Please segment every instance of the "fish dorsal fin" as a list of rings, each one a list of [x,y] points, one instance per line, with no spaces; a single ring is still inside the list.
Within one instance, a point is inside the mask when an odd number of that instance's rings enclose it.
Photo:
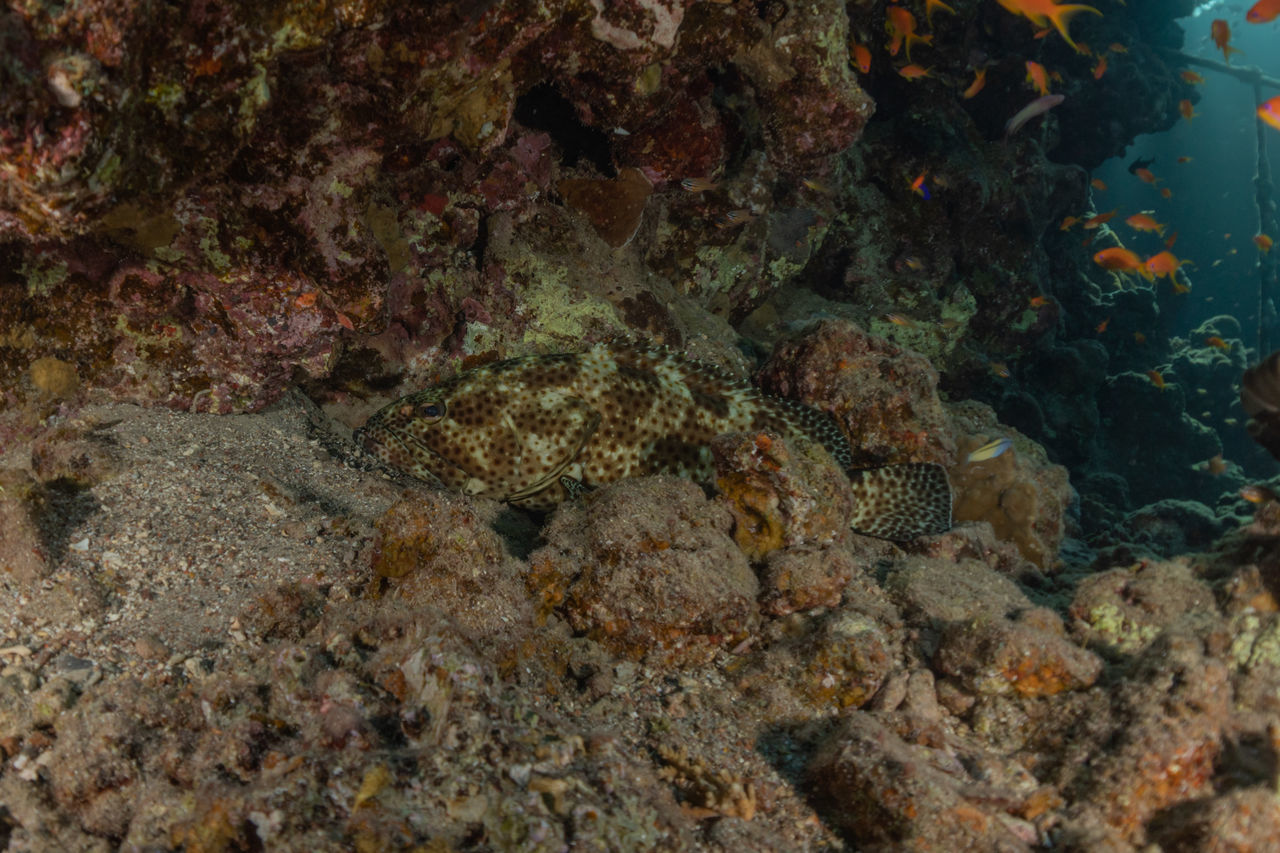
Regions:
[[[855,502],[854,516],[850,525],[855,531],[866,535],[903,542],[919,536],[944,532],[952,527],[952,492],[945,468],[932,463],[907,463],[876,468],[849,471]]]
[[[580,397],[569,397],[557,402],[558,410],[556,414],[557,430],[544,434],[535,434],[522,430],[519,424],[512,421],[509,427],[520,453],[519,467],[538,470],[538,476],[518,490],[506,496],[506,500],[515,503],[526,499],[557,483],[564,470],[577,459],[594,434],[601,421],[601,413]]]
[[[853,456],[849,441],[832,414],[796,400],[768,395],[770,399],[782,409],[791,423],[806,435],[821,444],[831,454],[842,470],[848,471],[853,465]]]

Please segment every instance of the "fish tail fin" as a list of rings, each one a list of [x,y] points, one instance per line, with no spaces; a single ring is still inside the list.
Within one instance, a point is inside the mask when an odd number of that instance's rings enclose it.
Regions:
[[[908,540],[918,536],[944,532],[952,526],[952,492],[945,468],[934,463],[907,463],[876,468],[849,471],[855,502],[855,508],[851,526],[855,531],[870,536],[898,541]]]
[[[926,16],[929,26],[932,27],[931,18],[932,13],[938,9],[942,9],[952,15],[957,14],[954,8],[939,0],[932,3],[927,3]]]
[[[931,44],[933,36],[930,34],[922,36],[911,33],[906,35],[905,42],[905,52],[909,63],[911,60],[911,46],[913,42],[919,42],[927,45]]]
[[[1080,48],[1071,38],[1069,34],[1069,24],[1072,18],[1081,13],[1086,12],[1101,16],[1101,12],[1094,7],[1082,4],[1054,5],[1052,14],[1048,16],[1053,25],[1060,33],[1069,46],[1078,53],[1083,52]]]

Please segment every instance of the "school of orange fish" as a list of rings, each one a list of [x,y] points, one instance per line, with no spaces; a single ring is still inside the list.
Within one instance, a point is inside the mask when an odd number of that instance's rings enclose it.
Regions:
[[[1093,256],[1094,263],[1110,271],[1138,275],[1149,281],[1166,278],[1176,294],[1190,293],[1191,287],[1175,273],[1190,261],[1178,258],[1172,250],[1179,233],[1175,231],[1165,239],[1166,224],[1158,222],[1151,211],[1140,211],[1123,220],[1128,227],[1139,232],[1153,232],[1164,241],[1164,249],[1145,258],[1121,246],[1102,249]],[[1089,5],[1060,3],[1055,0],[995,0],[1006,11],[1025,18],[1036,28],[1035,38],[1043,38],[1055,30],[1077,54],[1096,56],[1091,75],[1098,81],[1107,73],[1109,55],[1128,53],[1124,44],[1114,43],[1099,53],[1071,39],[1069,21],[1079,14],[1103,14]],[[905,52],[906,63],[894,68],[901,77],[913,81],[932,76],[932,70],[911,60],[912,45],[931,46],[934,34],[918,32],[917,18],[898,0],[892,0],[886,11],[885,29],[890,39],[885,46],[890,58]],[[1013,115],[1006,124],[1005,137],[1062,102],[1065,96],[1051,92],[1051,84],[1062,81],[1061,75],[1032,60],[1025,61],[1026,83],[1039,96]],[[1242,52],[1230,44],[1231,30],[1227,19],[1214,19],[1210,26],[1210,37],[1229,65],[1232,56]],[[1098,228],[1120,213],[1115,209],[1104,213],[1094,212],[1065,218],[1059,228],[1065,231],[1078,224],[1087,232]],[[1245,21],[1254,24],[1270,23],[1280,16],[1280,0],[1259,0],[1245,13]],[[1141,160],[1129,169],[1140,180],[1156,188],[1163,199],[1171,199],[1172,192]],[[1257,119],[1280,131],[1280,94],[1257,106]],[[870,47],[854,42],[850,47],[851,61],[862,74],[870,74],[874,62]],[[979,95],[987,82],[987,67],[974,67],[972,79],[959,95],[967,101]],[[933,13],[940,11],[956,16],[955,10],[940,0],[925,0],[924,17],[928,28],[933,29]],[[928,201],[927,169],[910,182],[910,190]],[[1273,237],[1261,232],[1252,238],[1260,254],[1272,249]],[[1183,98],[1178,105],[1180,116],[1189,121],[1197,117],[1192,100]],[[1193,86],[1205,83],[1203,75],[1186,68],[1179,75],[1182,81]],[[1216,475],[1225,467],[1220,455],[1204,465],[1206,471]],[[1011,375],[1006,364],[991,361],[990,368],[997,377],[1006,378]],[[1229,351],[1230,344],[1214,335],[1204,340],[1207,346]],[[1162,373],[1152,368],[1146,375],[1157,388],[1166,388]],[[886,318],[897,325],[915,327],[915,321],[901,315],[890,314]],[[1029,307],[1038,310],[1051,304],[1049,298],[1042,295],[1031,298]],[[1090,184],[1096,191],[1105,192],[1106,184],[1096,177]],[[1095,326],[1098,335],[1106,332],[1110,317]],[[1241,494],[1252,502],[1262,500],[1256,493]],[[1133,332],[1139,345],[1146,340],[1141,332]],[[1180,165],[1191,162],[1190,156],[1177,158]],[[1087,247],[1093,238],[1090,234],[1082,244]]]
[[[1177,295],[1191,292],[1190,284],[1176,275],[1180,267],[1193,262],[1178,258],[1172,251],[1179,232],[1163,237],[1167,224],[1158,222],[1151,211],[1140,211],[1122,220],[1130,228],[1139,232],[1153,232],[1164,241],[1164,249],[1145,258],[1120,245],[1095,252],[1093,262],[1109,271],[1140,276],[1150,282],[1164,277]],[[1035,29],[1034,38],[1043,38],[1055,31],[1078,54],[1096,57],[1091,72],[1096,81],[1108,73],[1108,56],[1127,54],[1126,46],[1115,42],[1099,53],[1071,38],[1069,22],[1080,14],[1103,15],[1090,5],[1061,3],[1052,0],[996,0],[999,6],[1014,15],[1026,18]],[[883,47],[891,59],[903,53],[906,63],[893,66],[896,73],[910,82],[933,77],[933,70],[912,60],[912,46],[932,46],[935,34],[919,32],[917,17],[899,0],[892,0],[886,9],[885,28],[889,40]],[[1025,82],[1038,96],[1011,116],[1004,127],[1006,138],[1062,102],[1065,96],[1051,92],[1051,84],[1063,82],[1062,74],[1032,60],[1025,61]],[[1210,24],[1210,37],[1227,64],[1240,50],[1230,44],[1231,30],[1228,20],[1215,18]],[[1119,209],[1064,217],[1059,230],[1066,231],[1077,225],[1092,232],[1118,215]],[[1266,24],[1280,17],[1280,0],[1259,0],[1244,14],[1247,23]],[[1163,199],[1171,199],[1172,191],[1147,167],[1151,162],[1138,160],[1128,169],[1135,177],[1155,188]],[[872,73],[873,51],[867,44],[851,42],[849,47],[851,63],[863,74]],[[1255,112],[1259,120],[1280,131],[1280,94],[1261,103]],[[927,168],[909,182],[909,191],[928,201],[931,197],[930,180],[937,186],[946,186],[941,174],[930,179]],[[987,66],[972,67],[973,78],[959,93],[964,101],[977,97],[987,84]],[[932,30],[935,12],[956,16],[956,10],[941,0],[923,0],[925,25]],[[739,225],[755,217],[750,210],[733,210],[719,217],[720,228]],[[698,193],[718,188],[714,181],[703,178],[687,178],[680,184],[687,192]],[[1276,497],[1260,487],[1248,487],[1240,493],[1249,501],[1259,502]],[[916,329],[920,324],[905,315],[890,313],[885,318],[894,325]],[[1191,86],[1205,83],[1203,75],[1186,68],[1178,73],[1181,80]],[[1261,232],[1252,238],[1260,254],[1272,249],[1273,237]],[[1189,121],[1197,117],[1192,100],[1182,99],[1177,106],[1182,117]],[[996,377],[1004,379],[1011,375],[1007,364],[991,360],[987,366]],[[1160,371],[1152,369],[1145,373],[1154,386],[1162,390],[1167,386]],[[1225,468],[1221,455],[1205,463],[1205,470],[1215,475]],[[1205,338],[1205,345],[1226,351],[1231,345],[1218,336]],[[1037,311],[1052,304],[1048,296],[1031,297],[1029,307]],[[918,259],[908,257],[900,265],[915,271],[924,266]],[[806,188],[822,194],[829,191],[816,181],[804,181]],[[1105,193],[1107,185],[1097,177],[1090,182],[1094,190]],[[1110,317],[1095,326],[1095,334],[1106,334]],[[1139,345],[1147,340],[1141,331],[1132,333]],[[1191,162],[1191,157],[1178,157],[1179,165]],[[942,328],[953,327],[956,321],[944,321]],[[947,82],[958,89],[966,81]],[[1082,244],[1086,248],[1094,237],[1090,234]]]
[[[1050,0],[995,0],[1006,11],[1025,18],[1037,29],[1034,37],[1041,38],[1056,30],[1067,44],[1080,54],[1098,57],[1092,72],[1095,79],[1101,79],[1108,69],[1108,55],[1128,53],[1124,44],[1114,43],[1096,55],[1088,45],[1075,42],[1068,31],[1071,19],[1080,14],[1102,15],[1096,8],[1082,4],[1065,4]],[[1165,250],[1144,259],[1126,248],[1107,248],[1095,254],[1094,261],[1107,270],[1138,274],[1150,281],[1165,277],[1177,293],[1189,293],[1190,287],[1174,275],[1188,261],[1178,259],[1171,250],[1178,236],[1176,231],[1165,242]],[[912,45],[932,45],[934,34],[919,32],[917,19],[910,10],[894,1],[886,10],[885,29],[890,39],[884,47],[891,58],[903,52],[907,62],[894,70],[908,81],[932,76],[931,70],[911,60]],[[1012,116],[1006,125],[1006,137],[1026,123],[1062,102],[1064,96],[1051,93],[1051,83],[1063,81],[1061,75],[1032,60],[1026,60],[1026,83],[1040,96]],[[1227,61],[1240,50],[1230,45],[1231,31],[1228,21],[1218,18],[1211,23],[1210,36]],[[1280,0],[1258,0],[1244,15],[1249,23],[1268,23],[1280,16]],[[1115,211],[1065,217],[1060,227],[1065,231],[1080,222],[1085,230],[1096,229],[1119,212]],[[1258,118],[1280,131],[1280,94],[1258,106]],[[1123,221],[1137,231],[1154,231],[1163,238],[1165,226],[1156,222],[1148,212],[1140,212]],[[855,43],[850,47],[853,64],[864,74],[872,71],[872,51],[867,45]],[[976,97],[985,86],[987,67],[977,67],[960,97],[967,100]],[[1157,187],[1161,180],[1143,165],[1130,170],[1141,180],[1157,188],[1161,198],[1170,199],[1173,193],[1168,187]],[[924,0],[924,19],[931,30],[935,11],[956,15],[955,9],[940,0]],[[910,190],[928,200],[927,170],[911,182]],[[1178,105],[1180,114],[1188,121],[1197,117],[1192,100],[1182,99]],[[1179,72],[1182,81],[1194,85],[1204,83],[1203,75],[1189,69]],[[1273,238],[1261,233],[1252,238],[1261,252],[1269,251]],[[1105,191],[1106,186],[1097,178],[1092,183],[1096,190]],[[1180,157],[1178,163],[1190,163],[1191,157]]]

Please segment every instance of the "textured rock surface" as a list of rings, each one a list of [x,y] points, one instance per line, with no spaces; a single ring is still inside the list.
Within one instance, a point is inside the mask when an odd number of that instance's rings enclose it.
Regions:
[[[718,646],[740,642],[754,632],[756,617],[754,602],[759,585],[744,556],[729,534],[733,521],[721,505],[707,501],[697,484],[664,476],[624,481],[602,488],[583,505],[564,504],[544,532],[548,545],[531,555],[535,583],[547,585],[542,594],[564,599],[563,612],[570,626],[624,657],[662,661],[704,661],[713,655]]]
[[[884,339],[870,335],[850,322],[823,321],[800,337],[780,343],[761,372],[762,386],[782,396],[800,397],[831,413],[846,431],[854,451],[855,467],[906,461],[950,462],[955,449],[937,390],[937,374],[926,358],[905,350]]]
[[[1157,502],[1187,496],[1207,505],[1264,470],[1229,431],[1244,330],[1220,316],[1180,339],[1169,325],[1184,297],[1171,284],[1118,288],[1063,218],[1096,212],[1085,169],[1177,119],[1176,102],[1192,94],[1157,48],[1177,46],[1189,1],[1130,0],[1071,23],[1089,57],[988,0],[952,0],[956,15],[910,7],[929,42],[913,48],[931,76],[909,83],[884,38],[886,4],[573,0],[555,8],[528,2],[166,4],[89,1],[9,4],[0,15],[0,843],[16,850],[196,849],[704,850],[1133,848],[1230,844],[1262,850],[1274,834],[1280,631],[1277,505],[1224,498],[1208,509]],[[902,546],[844,535],[838,476],[793,447],[757,453],[756,437],[725,440],[723,495],[660,479],[620,483],[542,520],[458,496],[397,487],[334,462],[347,451],[285,389],[299,381],[348,427],[399,390],[505,355],[570,348],[621,333],[641,334],[746,374],[781,340],[761,375],[767,387],[834,411],[865,464],[922,459],[953,466],[961,499],[982,506],[950,533]],[[1061,75],[1062,106],[1001,144],[1005,120],[1032,96],[1024,81],[1030,58]],[[1011,432],[966,400],[980,399],[1023,434],[992,477],[959,467],[970,444]],[[732,505],[769,523],[735,542]],[[1068,464],[1081,497],[1078,525],[1069,487],[1048,459]],[[978,65],[988,74],[982,94],[957,98]],[[869,71],[849,64],[851,45],[869,49]],[[1150,443],[1153,428],[1173,425],[1179,439]]]
[[[715,438],[711,445],[717,468],[716,486],[722,501],[734,518],[733,539],[748,557],[758,561],[781,548],[817,548],[843,541],[848,535],[854,507],[847,480],[831,456],[816,442],[793,442],[791,447],[780,437],[767,434],[731,434]]]
[[[1050,569],[1066,532],[1066,510],[1073,496],[1066,468],[1049,463],[1042,448],[1020,436],[1002,436],[992,432],[969,432],[983,427],[974,420],[994,421],[989,412],[987,418],[973,418],[975,406],[954,406],[957,430],[962,436],[958,441],[957,456],[960,461],[948,471],[955,495],[953,514],[957,522],[988,522],[998,538],[1015,544],[1023,558],[1044,569]],[[967,461],[970,454],[991,440],[1005,437],[1015,442],[1009,449],[994,459],[974,462]]]
[[[1265,608],[1274,512],[1203,558],[1102,574],[1081,586],[1068,621],[1035,602],[1071,589],[1076,580],[1040,574],[981,523],[903,549],[866,537],[776,548],[753,571],[722,504],[687,482],[655,478],[621,482],[557,511],[545,528],[498,505],[396,485],[340,466],[307,432],[307,412],[294,400],[255,416],[178,415],[114,405],[62,423],[41,437],[40,470],[5,482],[5,508],[41,520],[28,528],[43,556],[37,575],[13,570],[30,539],[0,539],[5,644],[0,647],[0,790],[11,847],[94,849],[112,843],[331,850],[476,839],[510,850],[572,838],[628,849],[712,849],[752,842],[762,849],[925,848],[960,837],[987,848],[1041,843],[1133,845],[1202,835],[1214,827],[1260,844],[1270,818],[1249,793],[1272,785],[1271,699],[1280,683],[1275,608]],[[59,481],[58,510],[31,513]],[[1231,817],[1234,806],[1259,810],[1255,820]]]

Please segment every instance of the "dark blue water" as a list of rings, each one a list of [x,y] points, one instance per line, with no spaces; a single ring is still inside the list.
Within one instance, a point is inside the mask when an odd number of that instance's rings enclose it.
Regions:
[[[1178,307],[1174,331],[1183,333],[1215,314],[1232,314],[1241,321],[1249,344],[1256,324],[1258,278],[1255,268],[1258,252],[1251,238],[1259,232],[1253,182],[1257,160],[1255,114],[1257,103],[1252,85],[1204,68],[1191,67],[1207,79],[1204,85],[1195,87],[1200,97],[1194,108],[1199,115],[1190,121],[1182,120],[1170,131],[1138,137],[1122,157],[1105,162],[1094,174],[1109,186],[1106,192],[1093,191],[1098,211],[1121,208],[1112,225],[1127,245],[1145,256],[1163,248],[1162,240],[1153,234],[1137,234],[1121,221],[1130,214],[1147,209],[1179,236],[1172,250],[1180,258],[1192,260],[1196,266],[1186,268],[1195,289]],[[1231,44],[1245,53],[1232,55],[1231,66],[1258,66],[1271,77],[1280,77],[1280,20],[1260,25],[1246,23],[1243,15],[1251,3],[1226,2],[1180,21],[1187,34],[1183,53],[1223,60],[1208,34],[1213,18],[1226,18],[1232,29]],[[1131,175],[1126,168],[1136,158],[1157,158],[1150,168],[1174,194],[1168,200],[1161,197],[1158,190]],[[1266,136],[1273,183],[1280,182],[1280,132],[1268,127]],[[1194,158],[1187,164],[1176,162],[1182,155]],[[1280,234],[1272,234],[1278,245],[1271,251],[1280,251]],[[1264,89],[1264,99],[1280,92]]]

